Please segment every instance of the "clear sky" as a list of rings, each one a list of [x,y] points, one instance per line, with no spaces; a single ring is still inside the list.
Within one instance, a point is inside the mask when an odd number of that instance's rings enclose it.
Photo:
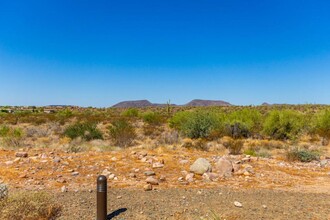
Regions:
[[[125,100],[147,99],[153,102],[165,103],[170,98],[172,103],[183,104],[195,98],[223,100],[239,105],[259,104],[263,102],[276,103],[317,103],[330,104],[330,1],[326,0],[200,0],[75,0],[0,0],[0,105],[34,105],[65,104],[106,107]]]

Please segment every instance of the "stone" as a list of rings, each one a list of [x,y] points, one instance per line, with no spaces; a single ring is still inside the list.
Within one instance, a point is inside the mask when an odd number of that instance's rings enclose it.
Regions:
[[[198,158],[190,167],[190,172],[192,172],[199,175],[202,175],[207,172],[211,172],[212,171],[212,167],[210,163],[207,159],[203,158]]]
[[[243,207],[241,203],[237,201],[234,202],[235,207],[239,207],[239,208]]]
[[[129,177],[132,178],[136,178],[136,174],[134,173],[129,173]]]
[[[159,183],[159,181],[155,178],[151,176],[147,178],[146,181],[148,183],[152,185],[158,185]]]
[[[28,153],[26,152],[16,152],[15,156],[17,157],[21,157],[24,158],[28,157]]]
[[[53,160],[53,162],[58,163],[62,162],[61,161],[61,158],[59,157],[55,157]]]
[[[145,170],[144,175],[149,176],[154,176],[155,174],[155,172],[153,171],[146,171]]]
[[[156,163],[153,163],[152,167],[155,168],[163,168],[164,166],[165,165],[159,162],[154,162]]]
[[[10,165],[14,164],[14,161],[6,161],[5,163],[6,165]]]
[[[320,166],[323,167],[325,167],[328,163],[328,161],[326,160],[321,160],[320,162]]]
[[[61,188],[61,192],[64,193],[68,191],[69,190],[65,187],[67,186],[62,186]]]
[[[185,164],[189,163],[189,160],[181,160],[178,162],[182,165],[186,165]]]
[[[166,180],[166,176],[162,175],[161,175],[159,179],[160,182],[165,182]]]
[[[101,174],[102,175],[107,176],[105,177],[109,177],[111,174],[110,170],[109,172],[108,169],[104,169]]]
[[[79,174],[79,172],[75,171],[74,173],[73,171],[71,175],[74,176],[78,176]]]
[[[203,177],[204,180],[209,181],[217,181],[219,178],[219,174],[215,173],[204,173],[202,177]]]
[[[220,158],[217,162],[215,166],[217,171],[218,171],[218,174],[222,177],[230,177],[232,176],[233,168],[234,170],[232,163],[228,159],[224,158]]]
[[[108,178],[110,180],[112,180],[116,178],[115,174],[110,174]]]
[[[189,182],[193,182],[194,180],[194,173],[188,173],[185,178],[186,181]]]
[[[152,189],[152,185],[151,184],[148,184],[144,185],[143,189],[144,187],[144,191],[151,191]]]

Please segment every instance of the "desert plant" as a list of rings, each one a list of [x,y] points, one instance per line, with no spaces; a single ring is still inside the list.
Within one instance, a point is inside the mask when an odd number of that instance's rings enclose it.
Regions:
[[[138,109],[134,108],[130,108],[126,110],[121,114],[121,115],[125,117],[133,117],[131,118],[135,117],[138,117],[139,113]]]
[[[306,162],[310,162],[314,160],[318,160],[320,155],[318,151],[305,149],[293,148],[291,149],[289,149],[286,154],[286,158],[290,161],[297,161]]]
[[[18,128],[13,128],[5,125],[0,128],[0,137],[2,137],[3,144],[7,147],[12,147],[16,148],[21,146],[23,144],[24,136],[22,129]]]
[[[41,219],[56,219],[59,215],[61,210],[61,206],[49,195],[45,193],[41,192],[18,192],[13,194],[12,194],[7,198],[0,201],[0,219],[9,220],[20,220]]]
[[[244,143],[244,141],[243,140],[235,139],[228,139],[227,141],[223,143],[226,148],[228,149],[230,154],[237,155],[241,153]]]
[[[282,110],[280,111],[276,110],[272,110],[266,118],[264,123],[263,126],[263,133],[266,135],[270,136],[272,138],[280,140],[294,139],[303,131],[304,127],[304,122],[301,113],[295,111],[289,110]]]
[[[149,112],[145,112],[142,116],[142,118],[144,122],[149,124],[150,125],[161,125],[159,124],[163,123],[164,119],[160,113],[151,111],[147,111]]]
[[[82,123],[78,122],[79,123],[76,123],[67,127],[64,132],[64,135],[72,139],[74,139],[80,137],[85,140],[89,141],[95,139],[103,139],[103,137],[102,133],[97,127],[95,123],[87,122]]]
[[[324,110],[317,114],[315,117],[313,125],[314,129],[313,129],[315,133],[328,140],[330,139],[330,111],[328,110]]]
[[[260,132],[262,125],[262,116],[260,112],[258,110],[245,108],[247,109],[237,110],[227,115],[226,114],[225,122],[226,126],[225,127],[225,131],[226,135],[228,135],[234,138],[243,138],[249,137],[249,136],[258,134]]]
[[[115,121],[111,124],[113,125],[109,127],[109,132],[111,137],[115,142],[115,144],[121,147],[125,147],[129,146],[133,142],[136,137],[136,135],[134,127],[128,123],[125,119],[120,119]]]
[[[214,113],[206,111],[194,111],[196,112],[191,112],[185,120],[180,127],[182,132],[187,136],[194,139],[201,138],[205,138],[209,137],[209,136],[213,130],[217,128],[218,124],[218,119],[216,115]]]

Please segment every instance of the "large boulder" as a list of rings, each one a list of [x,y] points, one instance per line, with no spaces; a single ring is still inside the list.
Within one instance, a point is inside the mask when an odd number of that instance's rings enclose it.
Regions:
[[[223,158],[220,158],[217,162],[215,166],[218,173],[221,177],[230,177],[232,175],[233,169],[234,169],[231,161],[227,159],[222,157]]]
[[[192,172],[199,175],[202,175],[207,172],[211,172],[212,171],[212,167],[210,163],[207,159],[203,158],[198,158],[190,167],[190,172]]]

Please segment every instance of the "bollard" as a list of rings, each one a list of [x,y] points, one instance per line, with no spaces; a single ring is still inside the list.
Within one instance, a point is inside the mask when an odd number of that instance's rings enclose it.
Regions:
[[[106,176],[102,175],[99,175],[97,179],[97,216],[96,220],[106,220],[107,218],[107,180]]]

